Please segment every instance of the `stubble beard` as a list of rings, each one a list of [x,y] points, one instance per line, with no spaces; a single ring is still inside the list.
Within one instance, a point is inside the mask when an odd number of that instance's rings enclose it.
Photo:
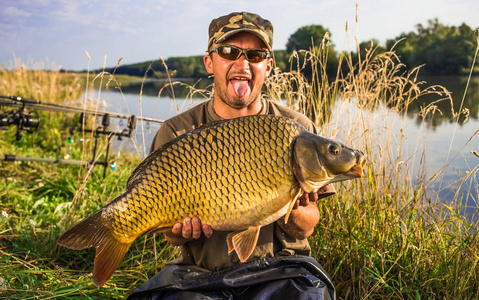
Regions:
[[[253,104],[256,100],[260,98],[261,94],[261,90],[254,86],[249,95],[242,97],[237,97],[234,95],[232,95],[227,91],[228,87],[227,85],[226,89],[218,88],[215,85],[215,90],[214,92],[218,99],[230,107],[236,109],[241,109],[246,108]]]

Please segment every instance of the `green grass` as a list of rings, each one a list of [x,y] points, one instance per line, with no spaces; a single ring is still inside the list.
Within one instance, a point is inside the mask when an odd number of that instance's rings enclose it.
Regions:
[[[372,48],[359,63],[353,63],[348,55],[343,55],[340,61],[354,71],[348,75],[338,72],[336,78],[326,80],[324,50],[314,49],[295,58],[306,57],[315,71],[313,80],[308,80],[298,71],[282,73],[277,69],[268,81],[266,94],[271,99],[286,99],[288,104],[310,116],[321,128],[322,133],[363,151],[368,155],[367,178],[346,182],[337,186],[338,194],[319,202],[321,219],[310,241],[314,256],[332,276],[340,299],[479,299],[479,250],[478,225],[462,215],[460,196],[446,206],[438,199],[426,196],[424,189],[430,182],[421,169],[414,175],[408,171],[413,160],[426,154],[427,145],[419,143],[417,152],[406,156],[402,141],[407,138],[402,132],[395,132],[389,125],[391,118],[405,119],[408,104],[427,94],[447,98],[447,92],[438,87],[430,88],[417,81],[418,68],[409,73],[403,71],[399,60],[392,51],[377,56]],[[0,162],[0,298],[45,299],[61,298],[122,299],[158,271],[165,263],[178,255],[177,249],[167,244],[161,235],[148,235],[137,239],[110,280],[99,289],[94,285],[91,278],[95,249],[73,251],[57,245],[56,240],[66,228],[110,202],[123,191],[128,177],[140,160],[136,154],[122,153],[115,158],[119,171],[109,171],[103,180],[101,167],[92,171],[79,166],[51,165],[28,162]],[[65,141],[72,123],[71,117],[60,113],[45,113],[41,118],[45,120],[38,132],[26,135],[20,142],[15,141],[13,128],[0,132],[0,153],[45,157],[63,157],[68,154],[73,159],[89,158],[92,150],[92,142],[75,142],[71,149]],[[29,71],[23,66],[11,71],[0,70],[0,79],[7,84],[0,85],[0,94],[17,95],[58,103],[71,99],[79,99],[88,85],[83,80],[93,80],[95,75],[81,76],[42,71]],[[357,114],[331,115],[338,95],[359,109]],[[373,119],[366,112],[388,106],[383,115]],[[119,85],[108,73],[94,80]],[[472,166],[469,175],[477,174],[479,166]],[[105,146],[102,142],[100,154],[104,154]],[[423,114],[433,110],[429,106]]]
[[[368,175],[366,179],[346,182],[341,184],[337,195],[319,203],[321,218],[314,235],[310,239],[314,255],[331,275],[340,299],[479,299],[479,252],[478,221],[479,209],[469,218],[463,215],[462,195],[457,194],[448,207],[441,198],[426,195],[425,189],[436,179],[441,177],[443,170],[431,177],[426,176],[422,163],[417,173],[412,173],[414,161],[424,160],[428,149],[424,137],[409,137],[404,135],[406,131],[394,129],[392,123],[405,124],[408,105],[426,96],[435,97],[438,101],[451,102],[450,93],[441,86],[430,86],[418,80],[419,68],[406,72],[393,50],[377,55],[373,46],[358,63],[353,63],[351,58],[346,52],[339,60],[352,71],[345,75],[340,74],[333,80],[327,78],[324,69],[326,65],[324,50],[318,48],[294,55],[295,62],[300,57],[312,64],[316,75],[310,82],[298,72],[276,72],[269,82],[269,97],[286,99],[289,105],[301,111],[317,122],[323,134],[340,140],[346,144],[364,151],[368,158]],[[468,181],[477,195],[479,191],[479,184],[473,176],[479,172],[479,163],[458,181],[458,187]],[[418,119],[424,122],[438,109],[437,102],[418,112]],[[408,154],[403,142],[409,138],[417,139],[417,147],[414,153]],[[331,115],[338,95],[345,101],[338,115]],[[452,111],[452,117],[459,119],[460,113]],[[477,132],[471,136],[470,142],[476,138]],[[327,103],[326,107],[321,107],[320,103]],[[369,113],[380,110],[380,114]]]

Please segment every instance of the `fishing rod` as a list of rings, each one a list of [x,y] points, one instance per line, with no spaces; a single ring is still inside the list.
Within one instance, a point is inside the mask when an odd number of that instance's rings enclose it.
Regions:
[[[66,112],[69,113],[85,113],[93,115],[99,115],[99,116],[108,114],[111,117],[116,118],[127,119],[131,117],[131,115],[120,113],[102,111],[94,109],[76,107],[72,106],[40,101],[35,99],[26,98],[15,96],[8,96],[0,95],[0,106],[22,107],[24,108],[45,110]],[[144,121],[147,122],[162,123],[165,121],[163,120],[139,116],[135,116],[136,120]]]
[[[0,155],[0,161],[12,161],[10,162],[19,161],[29,161],[36,162],[55,163],[60,164],[79,165],[87,165],[91,163],[89,161],[77,160],[70,160],[54,158],[29,157],[13,155]]]
[[[105,116],[107,115],[112,118],[128,119],[128,123],[138,121],[138,120],[147,122],[148,127],[150,122],[159,123],[165,122],[162,120],[126,114],[102,111],[93,109],[83,108],[40,101],[35,99],[26,98],[15,96],[8,96],[0,95],[0,106],[19,107],[17,111],[13,110],[6,112],[0,113],[0,128],[12,125],[17,126],[16,139],[20,140],[23,135],[22,131],[27,131],[31,133],[34,129],[38,128],[40,121],[38,113],[32,112],[25,112],[25,108],[32,109],[58,111],[69,113],[89,114],[99,116]]]
[[[15,161],[26,161],[72,165],[83,165],[88,166],[103,165],[103,178],[105,178],[108,165],[114,170],[116,169],[116,163],[109,164],[109,156],[111,140],[116,135],[120,141],[124,137],[130,138],[135,129],[136,123],[133,115],[129,120],[127,127],[121,131],[112,131],[108,130],[110,123],[110,116],[107,114],[103,115],[101,125],[94,129],[88,129],[83,127],[86,122],[86,115],[82,113],[80,114],[79,125],[73,126],[70,130],[70,135],[73,136],[76,132],[78,130],[86,132],[92,132],[95,141],[92,155],[92,159],[88,161],[84,160],[73,160],[53,158],[30,157],[11,155],[0,155],[0,161],[14,162]],[[98,142],[101,135],[107,135],[107,146],[105,156],[103,160],[95,160],[98,150],[99,145]],[[69,144],[74,140],[70,136],[67,140]]]
[[[106,171],[109,164],[108,160],[112,138],[116,136],[120,141],[124,137],[131,138],[136,128],[136,124],[138,120],[149,122],[163,123],[162,120],[123,114],[76,107],[45,102],[33,99],[18,97],[0,95],[0,106],[19,107],[19,110],[0,113],[0,128],[12,125],[17,126],[16,139],[20,140],[23,134],[22,130],[30,132],[39,127],[40,121],[38,113],[34,112],[26,112],[25,108],[43,110],[67,112],[68,113],[80,113],[79,123],[70,129],[70,135],[73,136],[77,130],[85,132],[91,132],[95,140],[92,157],[90,161],[67,160],[32,157],[26,157],[11,155],[0,155],[0,161],[28,161],[63,164],[88,165],[102,165],[104,168],[102,177],[106,178]],[[103,161],[95,160],[98,149],[98,142],[101,135],[107,136],[107,145],[105,157]],[[120,131],[114,131],[108,130],[111,118],[128,119],[126,128]],[[102,117],[101,125],[94,129],[85,128],[88,114]],[[114,162],[111,166],[113,170],[116,164]],[[74,139],[68,138],[69,143]]]

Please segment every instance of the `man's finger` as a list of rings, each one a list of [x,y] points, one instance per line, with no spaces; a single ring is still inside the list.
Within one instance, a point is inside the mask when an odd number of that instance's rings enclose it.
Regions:
[[[299,199],[297,199],[294,204],[293,207],[293,209],[297,209],[299,206],[301,202],[301,198]]]
[[[212,228],[209,225],[205,224],[202,226],[203,232],[207,238],[210,238],[212,236],[213,232]]]
[[[187,239],[191,238],[192,230],[191,222],[191,218],[187,217],[188,218],[185,218],[183,223],[182,234],[183,238],[187,238]]]
[[[331,184],[329,184],[325,186],[318,190],[318,198],[317,200],[331,196],[337,193],[333,185]]]
[[[198,217],[194,217],[191,221],[192,225],[192,238],[197,239],[201,236],[202,230],[201,222]]]
[[[305,192],[305,193],[302,194],[302,195],[299,199],[298,205],[305,206],[307,206],[309,202],[309,194]]]
[[[181,223],[177,223],[173,226],[172,231],[172,233],[176,235],[178,235],[182,234],[182,232],[183,224]]]

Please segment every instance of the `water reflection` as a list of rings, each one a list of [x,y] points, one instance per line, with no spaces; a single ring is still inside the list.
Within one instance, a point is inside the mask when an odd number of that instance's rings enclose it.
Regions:
[[[428,178],[432,178],[444,168],[443,177],[436,180],[427,191],[432,194],[437,193],[442,200],[454,199],[456,192],[463,195],[458,197],[463,200],[467,212],[471,213],[478,208],[475,202],[478,198],[477,173],[478,158],[470,154],[472,150],[479,152],[478,136],[472,138],[479,127],[479,78],[475,77],[471,81],[462,107],[470,109],[469,121],[456,123],[452,113],[450,101],[442,101],[436,103],[441,113],[437,112],[423,120],[416,115],[419,111],[433,101],[437,101],[440,97],[423,97],[412,103],[408,109],[408,120],[401,120],[394,130],[405,135],[411,153],[416,153],[419,143],[424,143],[426,153],[416,161],[415,170],[425,166]],[[166,80],[153,80],[135,84],[122,85],[122,95],[117,91],[110,91],[102,94],[109,106],[105,108],[107,110],[164,120],[177,114],[207,99],[212,89],[212,79],[204,79],[199,81],[190,80],[175,84],[171,87],[164,87]],[[446,87],[452,94],[453,101],[452,106],[455,112],[459,111],[467,80],[463,77],[430,77],[422,79],[429,85],[437,84]],[[154,136],[160,125],[155,124],[141,124],[137,125],[137,135],[134,143],[126,146],[143,156],[147,154]],[[346,104],[339,98],[334,105],[334,110]],[[459,180],[470,173],[468,184],[460,184]],[[194,86],[199,92],[192,94],[192,90],[187,85]],[[378,111],[370,111],[371,115],[383,113]],[[125,140],[117,148],[125,147]],[[351,107],[350,114],[354,115],[354,111]],[[388,123],[383,126],[394,126]],[[140,90],[142,95],[140,100]]]
[[[143,95],[154,97],[167,97],[173,99],[177,99],[196,98],[201,97],[201,93],[206,94],[211,92],[213,80],[211,79],[206,78],[202,79],[183,79],[179,80],[175,79],[171,80],[165,79],[160,79],[146,80],[142,82],[131,82],[122,84],[122,93],[139,95],[141,90]]]
[[[436,77],[424,77],[419,80],[427,82],[423,87],[427,86],[438,85],[445,87],[451,94],[452,98],[452,102],[444,96],[434,95],[429,95],[421,97],[409,105],[408,115],[415,115],[420,111],[432,103],[437,106],[438,110],[433,114],[429,114],[425,119],[427,125],[434,129],[446,123],[456,122],[457,120],[452,113],[459,113],[461,109],[467,108],[470,115],[460,114],[458,125],[462,126],[467,117],[477,121],[479,118],[479,77],[472,77],[465,97],[464,92],[466,88],[468,79],[466,76],[438,76]],[[417,119],[418,124],[424,121],[420,118]],[[461,103],[464,98],[464,102],[461,108]]]
[[[426,123],[431,129],[435,129],[446,123],[456,122],[453,113],[459,113],[461,109],[465,108],[469,110],[468,118],[474,120],[479,120],[479,76],[471,78],[465,98],[464,93],[468,80],[467,76],[441,76],[429,77],[421,77],[419,80],[425,82],[422,88],[435,85],[441,86],[451,93],[452,98],[452,102],[445,96],[440,96],[434,94],[423,96],[411,103],[408,109],[408,115],[414,117],[422,110],[432,104],[437,105],[437,111],[433,114],[428,114],[425,119]],[[129,94],[139,95],[141,90],[143,96],[158,97],[163,97],[173,99],[190,99],[207,98],[211,95],[213,79],[209,78],[191,79],[172,80],[164,79],[146,80],[143,82],[132,82],[122,84],[122,93]],[[460,114],[458,125],[462,126],[466,120],[466,115]],[[418,125],[424,122],[422,118],[417,118]],[[461,106],[464,97],[464,101]]]

